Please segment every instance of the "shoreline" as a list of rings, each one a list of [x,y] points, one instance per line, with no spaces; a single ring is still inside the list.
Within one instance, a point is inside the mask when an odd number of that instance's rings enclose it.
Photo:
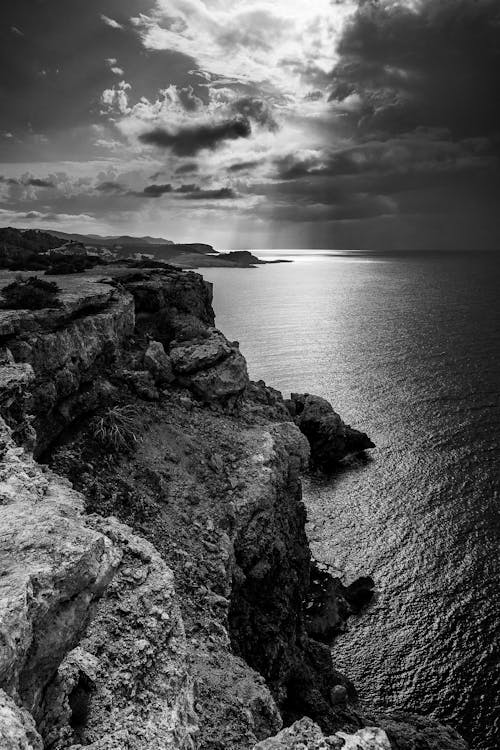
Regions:
[[[296,395],[294,411],[275,389],[250,381],[238,346],[213,327],[212,287],[197,274],[175,270],[117,269],[103,281],[96,270],[80,277],[60,277],[62,307],[35,311],[0,311],[2,356],[0,413],[4,458],[1,525],[8,523],[10,568],[4,581],[8,616],[2,634],[11,647],[3,656],[2,687],[12,726],[23,725],[59,750],[73,743],[108,742],[107,749],[122,750],[125,733],[143,750],[161,743],[183,750],[199,740],[207,749],[221,742],[235,750],[292,746],[291,732],[307,738],[325,736],[338,743],[338,731],[380,750],[417,738],[433,737],[441,750],[466,750],[466,744],[450,729],[428,719],[389,714],[373,716],[360,710],[352,683],[334,669],[329,647],[311,636],[311,618],[301,606],[311,591],[312,566],[300,477],[307,468],[315,434],[339,428],[337,417],[321,399],[307,404],[305,395]],[[339,595],[318,598],[315,629],[340,623],[342,605]],[[36,606],[15,609],[41,564],[45,571]],[[75,695],[84,697],[85,715],[79,718]],[[26,557],[19,557],[26,533],[31,538]],[[294,727],[273,741],[283,722]],[[33,461],[32,452],[52,468],[46,469]],[[376,734],[368,738],[367,727],[378,727]],[[18,627],[27,635],[16,642]]]

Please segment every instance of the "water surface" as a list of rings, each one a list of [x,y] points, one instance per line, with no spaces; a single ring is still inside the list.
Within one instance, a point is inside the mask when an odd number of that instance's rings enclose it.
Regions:
[[[337,640],[333,650],[335,664],[355,681],[364,700],[378,707],[398,707],[431,714],[456,726],[478,750],[498,750],[500,743],[498,644],[499,638],[500,508],[499,504],[500,392],[500,258],[495,254],[354,258],[307,254],[294,256],[295,263],[248,269],[206,269],[202,274],[215,284],[216,323],[230,338],[239,340],[253,379],[261,378],[284,392],[309,391],[328,398],[346,421],[367,431],[377,445],[370,462],[341,472],[332,482],[318,479],[306,482],[305,497],[309,511],[309,532],[314,555],[334,567],[348,580],[360,574],[371,574],[377,582],[377,597],[366,613],[350,621],[348,632]]]

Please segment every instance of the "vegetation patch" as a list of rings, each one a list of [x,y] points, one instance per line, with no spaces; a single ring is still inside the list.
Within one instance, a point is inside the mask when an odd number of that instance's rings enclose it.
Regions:
[[[34,276],[27,278],[19,278],[4,288],[1,293],[4,300],[3,307],[9,309],[25,309],[34,310],[58,307],[62,304],[58,298],[60,291],[58,285],[54,282],[50,282]]]
[[[101,416],[93,418],[90,424],[90,430],[96,442],[109,450],[118,453],[127,453],[134,449],[137,442],[137,435],[139,414],[136,408],[130,405],[109,407]]]

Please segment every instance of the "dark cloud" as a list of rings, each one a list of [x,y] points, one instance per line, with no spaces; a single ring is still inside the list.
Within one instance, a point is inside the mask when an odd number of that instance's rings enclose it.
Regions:
[[[117,193],[121,193],[125,191],[122,185],[116,182],[112,181],[106,181],[97,185],[96,190],[103,193],[110,193],[108,194]]]
[[[36,187],[47,188],[54,188],[56,183],[52,182],[54,181],[35,178],[30,178],[25,184]]]
[[[139,140],[146,145],[152,145],[162,149],[169,149],[179,156],[188,156],[193,155],[204,149],[215,149],[225,141],[249,137],[251,133],[251,127],[248,119],[240,118],[218,123],[188,126],[174,132],[170,132],[163,128],[157,128],[139,136]]]
[[[192,200],[231,200],[238,197],[237,193],[232,188],[226,187],[218,189],[203,189],[195,185],[182,185],[176,191],[177,193],[181,193],[185,199]]]
[[[153,184],[144,188],[142,195],[149,198],[158,198],[168,193],[171,193],[173,189],[171,184]]]
[[[175,170],[175,174],[178,175],[188,174],[193,173],[198,171],[198,165],[194,162],[190,162],[180,166]]]
[[[249,170],[257,166],[261,163],[259,160],[249,160],[251,161],[246,161],[238,163],[231,165],[228,169],[229,172],[239,172]]]
[[[25,176],[20,179],[11,178],[7,178],[3,176],[0,176],[0,183],[11,185],[27,186],[43,188],[56,188],[55,182],[49,179],[43,179]]]
[[[412,7],[403,3],[384,0],[363,0],[344,32],[338,48],[340,59],[333,73],[333,88],[330,99],[343,101],[355,93],[360,99],[360,106],[346,114],[362,132],[396,134],[410,131],[419,126],[448,128],[452,137],[459,138],[498,133],[500,126],[500,6],[497,0],[421,0]]]
[[[0,27],[0,131],[15,132],[17,140],[14,144],[0,144],[2,153],[9,154],[9,160],[15,160],[14,151],[19,154],[18,159],[29,157],[29,152],[51,158],[54,150],[50,139],[57,137],[58,157],[73,158],[92,147],[96,136],[84,129],[96,123],[102,123],[100,100],[103,90],[112,86],[117,78],[105,60],[116,59],[124,72],[126,81],[131,84],[130,96],[132,105],[143,96],[153,99],[173,81],[181,88],[190,86],[189,70],[193,67],[193,59],[177,52],[145,50],[136,29],[130,22],[132,16],[151,11],[155,0],[91,0],[73,3],[69,13],[67,0],[19,0],[2,4],[2,23]],[[102,21],[101,14],[115,20],[123,28],[117,29]],[[14,27],[22,31],[22,36],[11,31]]]
[[[278,131],[278,125],[272,114],[270,107],[264,100],[249,96],[240,98],[233,103],[232,107],[234,112],[248,119],[254,120],[255,122],[273,132]]]

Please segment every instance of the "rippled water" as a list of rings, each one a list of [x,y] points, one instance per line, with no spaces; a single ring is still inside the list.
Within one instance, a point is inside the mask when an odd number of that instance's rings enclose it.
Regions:
[[[377,707],[399,707],[433,715],[454,725],[480,750],[497,750],[500,746],[499,600],[500,484],[500,256],[488,254],[357,259],[298,254],[293,264],[263,267],[257,270],[209,269],[203,275],[215,283],[216,322],[230,338],[239,339],[253,378],[262,378],[284,392],[310,391],[328,398],[346,421],[367,431],[377,445],[369,463],[344,470],[332,481],[310,480],[304,488],[310,516],[309,530],[314,554],[341,571],[347,579],[371,573],[377,582],[377,596],[367,612],[350,621],[349,631],[334,644],[334,663],[360,686],[361,697]]]

